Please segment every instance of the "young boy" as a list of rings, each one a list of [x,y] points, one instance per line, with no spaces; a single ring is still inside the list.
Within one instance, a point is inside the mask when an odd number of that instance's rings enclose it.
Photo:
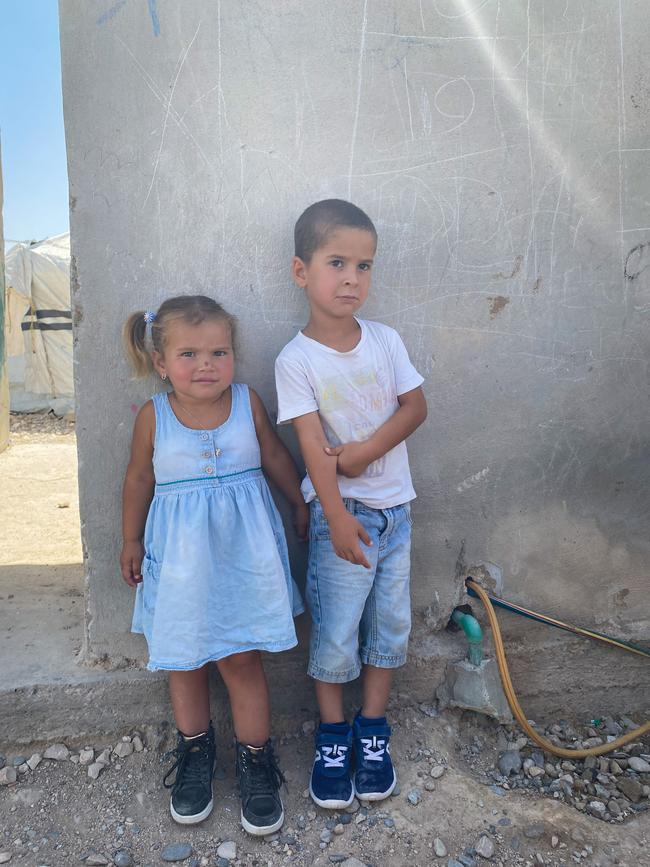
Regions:
[[[425,420],[427,410],[418,375],[397,332],[385,325],[354,317],[368,296],[377,240],[376,228],[365,213],[349,202],[333,199],[319,202],[306,209],[295,225],[294,281],[305,291],[311,309],[307,326],[282,350],[275,364],[280,423],[293,421],[308,472],[301,489],[311,509],[309,563],[306,592],[313,623],[308,674],[315,679],[321,722],[316,734],[316,752],[310,782],[311,797],[321,807],[340,809],[350,805],[354,797],[377,801],[389,796],[397,783],[388,746],[391,730],[384,718],[394,669],[405,664],[410,624],[409,576],[411,523],[409,502],[416,496],[411,481],[405,439]],[[350,728],[343,713],[343,684],[359,677],[363,665],[363,705]],[[354,780],[350,777],[352,745],[354,749]]]

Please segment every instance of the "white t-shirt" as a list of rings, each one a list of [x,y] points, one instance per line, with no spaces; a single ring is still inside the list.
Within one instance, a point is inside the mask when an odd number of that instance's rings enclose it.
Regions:
[[[423,378],[412,365],[403,342],[395,330],[383,324],[358,319],[362,334],[358,343],[351,351],[341,352],[320,343],[299,332],[284,348],[278,357],[275,366],[279,424],[318,410],[327,441],[333,446],[353,441],[365,441],[399,409],[398,396],[422,385]],[[410,501],[416,496],[411,479],[406,444],[402,441],[382,457],[369,465],[362,475],[354,478],[337,477],[341,497],[356,499],[373,508],[388,508]],[[301,489],[307,503],[317,496],[308,474],[303,481]]]

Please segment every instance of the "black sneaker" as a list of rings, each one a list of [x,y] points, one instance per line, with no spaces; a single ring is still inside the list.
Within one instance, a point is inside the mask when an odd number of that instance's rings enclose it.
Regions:
[[[278,766],[270,739],[258,750],[236,742],[236,772],[239,783],[241,802],[241,824],[248,833],[257,836],[267,835],[276,831],[282,826],[284,819],[283,807],[279,793],[279,787],[286,781]]]
[[[215,760],[215,745],[213,728],[211,724],[207,732],[194,738],[185,739],[179,731],[177,747],[168,755],[174,756],[176,760],[163,779],[164,788],[171,788],[170,811],[174,820],[181,824],[194,824],[202,821],[209,816],[213,808],[212,783]],[[175,770],[175,778],[171,784],[166,781]]]

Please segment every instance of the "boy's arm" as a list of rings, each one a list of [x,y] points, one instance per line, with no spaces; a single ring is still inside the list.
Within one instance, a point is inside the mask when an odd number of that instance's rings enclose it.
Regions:
[[[260,447],[261,459],[263,469],[292,506],[296,533],[301,541],[306,541],[309,521],[309,513],[300,489],[300,479],[292,457],[272,427],[262,400],[253,389],[249,389],[253,417],[257,436]]]
[[[338,447],[324,448],[328,455],[337,457],[337,469],[340,474],[349,477],[355,477],[363,473],[370,464],[380,458],[414,432],[427,417],[427,405],[422,388],[418,387],[398,396],[399,409],[364,442],[350,442]]]
[[[123,507],[122,512],[123,544],[120,558],[121,574],[126,583],[133,587],[142,581],[141,565],[144,554],[143,537],[146,520],[153,493],[155,481],[152,462],[153,452],[153,436],[155,428],[155,411],[150,400],[139,412],[134,427],[130,459],[126,474],[123,489]]]
[[[312,412],[292,419],[297,434],[302,454],[311,480],[319,499],[330,528],[331,540],[336,554],[343,559],[370,569],[370,564],[361,550],[359,539],[369,546],[373,543],[358,520],[346,510],[339,491],[336,477],[337,471],[337,458],[326,453],[328,444],[318,413]]]

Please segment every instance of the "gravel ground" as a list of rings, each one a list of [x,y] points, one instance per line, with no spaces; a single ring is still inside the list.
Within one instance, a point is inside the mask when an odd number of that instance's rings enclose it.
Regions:
[[[9,444],[37,441],[44,437],[57,436],[68,436],[75,433],[75,421],[72,415],[61,417],[56,416],[53,412],[46,413],[42,412],[32,413],[12,413],[10,415],[10,437]]]
[[[414,707],[407,696],[399,695],[392,712],[393,752],[400,782],[395,796],[373,807],[355,803],[349,811],[332,814],[313,805],[306,790],[312,751],[313,720],[306,720],[277,738],[277,750],[289,785],[283,796],[286,818],[282,831],[265,840],[251,838],[239,827],[239,808],[234,777],[234,751],[227,733],[220,734],[214,813],[198,827],[180,827],[172,821],[161,779],[170,762],[163,754],[170,745],[170,728],[149,726],[115,741],[63,745],[41,744],[20,748],[20,755],[0,743],[5,763],[0,779],[16,780],[0,786],[0,812],[3,827],[0,842],[0,862],[50,867],[57,865],[161,865],[173,858],[193,867],[274,867],[286,864],[315,867],[341,863],[348,867],[440,864],[444,867],[571,865],[638,867],[650,864],[647,773],[627,767],[623,774],[647,789],[632,808],[606,820],[593,816],[562,789],[545,793],[530,782],[540,778],[522,769],[503,776],[498,767],[505,753],[517,749],[523,761],[539,758],[517,730],[473,714]],[[566,727],[575,738],[587,738],[590,723]],[[650,753],[650,744],[641,741],[639,756]]]

